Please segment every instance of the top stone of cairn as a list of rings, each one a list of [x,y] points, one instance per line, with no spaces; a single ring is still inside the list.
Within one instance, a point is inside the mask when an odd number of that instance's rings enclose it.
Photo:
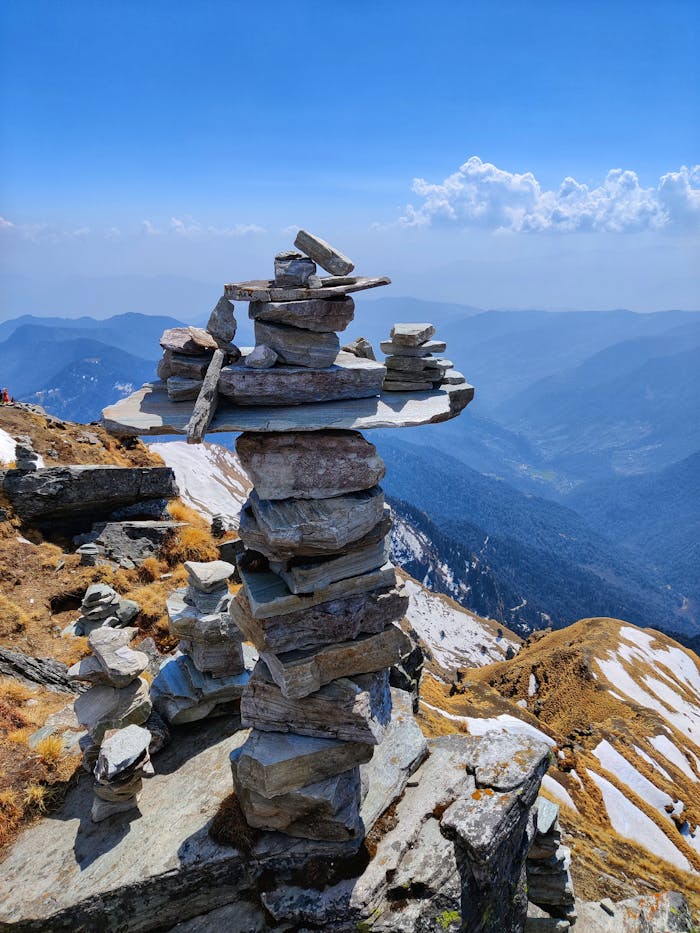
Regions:
[[[325,241],[304,230],[299,230],[294,245],[330,274],[340,276],[345,276],[354,270],[354,264],[349,258]]]
[[[391,336],[393,343],[400,346],[413,347],[418,347],[432,337],[435,332],[434,326],[428,323],[396,323],[391,330]]]

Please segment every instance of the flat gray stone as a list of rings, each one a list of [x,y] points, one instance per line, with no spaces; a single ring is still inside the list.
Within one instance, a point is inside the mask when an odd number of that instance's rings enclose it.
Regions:
[[[449,386],[466,385],[466,379],[463,374],[454,369],[448,369],[443,375],[441,383],[443,385]]]
[[[559,815],[559,805],[552,802],[543,797],[538,797],[537,802],[537,820],[536,827],[538,836],[547,834],[555,828]]]
[[[385,476],[385,466],[375,447],[358,432],[330,430],[318,432],[280,433],[243,433],[236,439],[236,452],[260,499],[312,498],[322,499],[371,488]]]
[[[361,336],[342,347],[343,351],[348,352],[359,358],[364,358],[372,360],[376,360],[376,356],[373,347],[369,340]]]
[[[163,358],[166,363],[168,370],[168,376],[180,376],[188,379],[203,380],[208,368],[212,357],[211,353],[199,355],[190,355],[175,353],[172,351],[166,350]]]
[[[435,331],[434,326],[428,323],[396,323],[391,330],[391,334],[392,342],[399,345],[410,347],[417,347],[424,343],[434,335]]]
[[[203,384],[203,379],[182,377],[183,376],[170,376],[166,382],[168,398],[173,402],[184,401],[196,401]]]
[[[237,325],[234,313],[234,305],[223,295],[217,303],[211,313],[205,330],[213,337],[216,344],[224,348],[233,341],[236,333]]]
[[[388,392],[412,393],[415,392],[428,392],[434,389],[435,383],[428,381],[410,381],[385,379],[383,386],[383,391]]]
[[[117,731],[102,742],[94,773],[98,781],[107,782],[112,781],[124,772],[132,768],[139,760],[144,758],[149,748],[151,740],[151,734],[147,729],[133,724]]]
[[[336,583],[374,570],[382,566],[389,560],[391,554],[390,521],[386,523],[380,521],[380,540],[365,544],[372,532],[358,542],[358,549],[353,548],[338,556],[324,559],[296,558],[292,561],[270,562],[270,570],[280,576],[293,594],[307,594],[326,589]]]
[[[262,390],[264,395],[272,399],[274,404],[265,403],[259,393],[260,386],[245,387],[240,375],[228,376],[228,392],[235,393],[235,385],[247,400],[259,396],[258,403],[245,408],[221,398],[209,428],[209,433],[250,431],[263,432],[310,432],[331,429],[356,430],[418,426],[446,421],[458,416],[474,397],[474,388],[469,385],[446,385],[417,396],[409,392],[382,393],[377,397],[358,398],[356,389],[348,389],[349,393],[355,392],[354,398],[316,403],[312,405],[293,404],[279,405],[280,397],[285,395],[279,383],[268,383]],[[103,424],[109,432],[118,436],[149,436],[186,434],[192,407],[189,403],[178,404],[170,401],[163,383],[149,383],[126,398],[103,410]],[[363,361],[342,353],[338,357],[351,358],[357,363],[377,366],[371,361]],[[223,391],[224,376],[231,367],[224,367],[218,390]],[[308,378],[306,370],[290,370],[297,376]],[[271,378],[280,375],[276,367],[268,372]],[[380,368],[380,392],[386,369]],[[294,393],[303,397],[303,388],[297,386]]]
[[[324,240],[304,230],[300,230],[295,238],[294,245],[300,250],[308,255],[314,262],[333,275],[346,276],[354,270],[354,263],[345,255]]]
[[[302,735],[362,742],[373,745],[381,742],[391,718],[391,699],[387,671],[339,679],[327,684],[315,693],[301,699],[287,699],[273,680],[264,662],[260,661],[256,667],[241,701],[241,717],[244,725],[267,731],[296,733]]]
[[[388,340],[380,342],[380,347],[383,352],[388,355],[394,355],[406,357],[425,357],[432,354],[445,352],[447,346],[445,342],[438,340],[427,340],[417,346],[409,346],[396,343],[392,340]]]
[[[477,788],[489,787],[495,790],[508,791],[518,788],[528,776],[540,767],[543,754],[542,742],[536,741],[524,742],[520,735],[506,732],[489,732],[489,742],[483,742],[477,737],[472,737],[470,742],[466,743],[467,751],[466,767],[469,772],[474,774]]]
[[[289,250],[276,254],[274,261],[275,285],[283,287],[305,286],[310,276],[316,274],[316,265],[311,259],[293,250]]]
[[[117,687],[125,687],[149,667],[149,659],[147,655],[128,646],[132,636],[129,630],[102,627],[95,630],[88,637],[88,645],[107,676],[108,682]]]
[[[383,567],[355,577],[342,580],[312,594],[298,595],[292,594],[286,584],[278,575],[271,572],[254,572],[246,570],[239,566],[239,571],[252,615],[259,619],[299,612],[343,597],[347,597],[386,587],[393,587],[396,583],[395,567],[388,561]]]
[[[398,621],[404,616],[408,606],[408,597],[401,586],[376,590],[333,600],[294,612],[262,619],[253,618],[245,593],[241,591],[230,603],[229,611],[231,619],[239,628],[247,640],[251,641],[259,651],[282,653],[302,648],[314,647],[353,639],[364,633],[370,634],[382,631],[389,623]]]
[[[354,318],[354,302],[351,296],[332,300],[314,299],[303,301],[277,302],[250,302],[248,315],[252,320],[286,325],[310,331],[326,333],[343,331]]]
[[[586,902],[576,899],[577,922],[572,929],[586,933],[648,933],[677,933],[694,930],[694,925],[688,903],[684,895],[678,892],[661,892],[630,898],[614,903],[615,916],[610,916],[599,902]]]
[[[322,369],[332,366],[340,350],[340,341],[336,333],[320,333],[288,326],[284,324],[276,324],[261,320],[256,320],[254,326],[256,344],[263,344],[272,348],[282,363],[293,366],[300,366],[312,369]]]
[[[341,284],[320,279],[315,287],[281,287],[273,280],[257,280],[225,285],[225,294],[228,299],[241,301],[285,301],[315,299],[328,299],[336,297],[344,297],[346,294],[391,284],[391,279],[387,277],[344,277]]]
[[[236,570],[233,564],[220,560],[206,562],[186,561],[184,565],[191,585],[203,592],[209,593],[223,588]]]
[[[355,640],[313,649],[299,650],[279,655],[267,652],[260,655],[266,664],[272,678],[286,698],[298,699],[316,692],[325,684],[342,677],[353,677],[357,675],[370,673],[392,667],[411,646],[406,635],[396,625],[390,625],[383,631],[376,634],[360,636]]]
[[[270,347],[263,344],[259,344],[254,347],[252,351],[245,356],[244,360],[244,364],[247,368],[254,369],[268,369],[275,365],[278,360],[278,354]]]
[[[189,355],[199,355],[204,351],[213,351],[218,348],[216,341],[207,331],[197,327],[190,326],[174,328],[166,330],[161,337],[160,344],[164,350],[170,350],[175,353],[183,353]]]
[[[148,686],[144,680],[136,679],[123,688],[97,685],[80,695],[75,702],[75,711],[77,719],[87,730],[96,743],[101,742],[105,732],[111,729],[119,729],[131,724],[141,725],[147,720],[152,708]]]

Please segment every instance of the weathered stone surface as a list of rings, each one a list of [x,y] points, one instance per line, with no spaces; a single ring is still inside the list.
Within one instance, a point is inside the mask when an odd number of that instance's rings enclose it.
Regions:
[[[417,347],[431,338],[435,332],[434,326],[428,323],[397,323],[392,327],[391,332],[392,343],[402,346],[411,347]]]
[[[225,296],[231,300],[246,301],[286,301],[316,299],[331,299],[335,297],[344,297],[346,293],[351,293],[390,284],[391,280],[387,277],[351,277],[342,279],[342,285],[335,282],[326,285],[326,280],[321,279],[318,287],[281,287],[273,280],[257,280],[225,285]]]
[[[465,744],[467,771],[474,775],[477,788],[488,787],[501,791],[511,791],[521,786],[524,773],[536,773],[542,765],[544,760],[548,761],[548,754],[543,758],[543,743],[536,741],[524,744],[522,737],[513,733],[496,732],[489,735],[489,743],[483,742],[477,737],[471,737]]]
[[[224,347],[231,343],[235,337],[237,326],[236,320],[234,314],[234,305],[223,295],[217,303],[211,313],[206,326],[206,330],[214,339],[219,346]]]
[[[332,366],[340,350],[339,337],[334,333],[320,333],[280,324],[275,324],[256,319],[254,327],[256,344],[265,344],[273,349],[281,362],[288,365],[306,367],[312,369],[322,369]]]
[[[148,718],[152,707],[147,683],[138,678],[122,689],[109,686],[94,686],[75,700],[75,712],[79,722],[86,728],[95,742],[100,743],[106,731],[113,729],[119,729],[130,724],[142,725]]]
[[[283,287],[305,286],[309,278],[316,273],[316,265],[311,259],[293,250],[289,250],[276,254],[274,261],[275,285]]]
[[[259,344],[254,347],[251,352],[246,355],[244,359],[244,364],[247,368],[254,369],[268,369],[275,365],[278,360],[277,353],[270,347],[263,344]]]
[[[376,745],[382,740],[391,717],[391,699],[387,671],[336,680],[324,686],[314,694],[300,699],[287,699],[274,682],[264,662],[260,661],[254,671],[241,702],[241,717],[244,725],[265,731],[288,732],[324,738],[328,737]]]
[[[151,742],[151,735],[147,729],[136,725],[131,725],[123,729],[118,730],[102,742],[94,773],[97,780],[103,782],[112,781],[122,773],[131,769],[145,758]]]
[[[432,354],[445,352],[447,346],[445,342],[438,340],[427,340],[417,346],[409,346],[397,343],[392,340],[388,340],[380,342],[380,348],[385,354],[406,357],[425,357]]]
[[[266,732],[253,729],[241,749],[237,762],[237,779],[242,786],[256,791],[264,797],[269,798],[288,793],[298,788],[319,782],[365,763],[372,758],[373,746],[358,742],[345,742],[333,739],[304,736],[291,733]]]
[[[300,650],[279,655],[266,652],[261,655],[273,679],[286,698],[299,699],[317,691],[321,686],[341,677],[352,677],[381,670],[390,667],[399,660],[408,643],[407,638],[398,626],[390,625],[382,633],[360,636],[355,640],[317,648]]]
[[[353,380],[344,376],[342,382],[347,389],[345,401],[341,399],[338,380],[328,376],[333,370],[324,370],[324,395],[333,395],[336,400],[298,407],[306,396],[318,395],[318,385],[310,392],[303,387],[310,370],[287,368],[282,381],[275,381],[286,368],[267,370],[268,382],[246,384],[239,373],[243,366],[222,369],[219,388],[222,394],[235,396],[237,391],[242,400],[239,405],[220,398],[209,432],[267,431],[284,432],[318,431],[328,429],[361,430],[415,426],[446,421],[458,416],[475,395],[471,385],[446,385],[415,397],[410,392],[384,393],[379,397],[359,397],[366,391],[349,385]],[[186,434],[191,407],[170,402],[163,383],[147,384],[127,398],[103,410],[103,421],[106,429],[118,436]],[[375,367],[380,364],[341,353],[339,357],[345,369],[345,359]],[[382,366],[377,380],[378,389],[366,388],[367,396],[380,392],[386,369]],[[296,402],[279,404],[293,385]]]
[[[341,347],[343,351],[348,352],[359,358],[364,358],[372,360],[376,360],[376,356],[372,345],[368,339],[362,336]]]
[[[439,379],[445,369],[450,368],[441,365],[439,360],[433,356],[423,357],[413,357],[391,356],[386,358],[384,362],[387,367],[387,378],[391,379],[402,377],[422,377],[432,379]]]
[[[388,534],[391,526],[390,514],[387,514],[387,520],[378,522],[379,533],[375,536],[374,529],[359,541],[357,548],[348,545],[346,552],[334,557],[318,559],[298,557],[288,561],[270,562],[270,570],[280,576],[293,594],[306,594],[315,592],[320,589],[325,589],[337,582],[369,572],[382,566],[389,560],[391,553],[391,542]],[[379,540],[368,540],[378,536]],[[384,512],[389,513],[388,507]]]
[[[318,590],[312,594],[300,595],[292,594],[286,584],[278,575],[271,572],[254,572],[246,570],[239,565],[239,570],[245,592],[249,602],[251,612],[255,618],[262,619],[301,611],[343,597],[347,597],[385,587],[393,587],[396,582],[395,568],[388,561],[384,566],[374,571],[336,582],[324,590]]]
[[[232,639],[222,638],[217,641],[192,639],[180,641],[181,651],[186,649],[196,669],[215,678],[223,678],[237,675],[245,670],[245,662],[242,642],[238,639]]]
[[[128,560],[134,565],[140,565],[149,557],[157,556],[166,542],[180,525],[170,520],[160,521],[144,520],[140,521],[101,522],[95,523],[91,531],[77,537],[74,541],[92,543],[98,546],[102,555],[116,562]]]
[[[426,392],[431,391],[434,387],[434,383],[425,381],[412,381],[385,379],[383,386],[383,390],[387,392],[402,392],[400,393]]]
[[[225,367],[220,374],[219,390],[222,395],[231,397],[235,404],[243,406],[286,406],[372,396],[379,393],[386,370],[382,364],[367,360],[361,360],[348,354],[338,353],[335,359],[319,368],[299,366],[277,365],[271,369],[252,370],[245,365],[247,355],[243,356],[242,362]]]
[[[536,828],[538,836],[547,834],[555,828],[559,815],[559,806],[543,797],[537,798],[537,811]]]
[[[271,798],[264,797],[238,780],[238,764],[240,748],[231,753],[231,763],[235,792],[248,824],[261,829],[281,831],[291,836],[330,841],[344,841],[360,837],[363,829],[359,814],[360,790],[360,775],[357,767],[314,784],[308,785]]]
[[[0,676],[15,679],[30,686],[41,685],[57,692],[74,693],[78,689],[72,681],[69,670],[66,665],[51,658],[35,658],[18,651],[0,646]]]
[[[128,647],[132,637],[129,630],[103,627],[95,630],[88,637],[88,645],[105,673],[109,683],[116,687],[125,687],[149,667],[148,655]]]
[[[191,585],[203,592],[211,592],[222,588],[231,577],[235,569],[233,565],[221,560],[204,562],[186,561],[184,565]]]
[[[574,928],[577,933],[637,933],[679,933],[695,929],[688,903],[684,895],[678,892],[662,892],[631,898],[613,904],[614,912],[612,916],[597,902],[576,901],[576,911],[578,918]]]
[[[239,533],[246,546],[255,549],[261,537],[269,550],[282,559],[287,556],[304,555],[334,554],[346,545],[361,538],[373,529],[382,518],[384,509],[384,494],[379,486],[326,499],[299,499],[265,500],[260,498],[255,489],[251,491],[246,504],[255,518],[256,529],[241,520]]]
[[[192,444],[201,443],[204,435],[208,428],[216,408],[218,400],[218,380],[226,358],[223,349],[217,349],[213,355],[197,398],[188,424],[187,435],[187,442]]]
[[[172,401],[176,402],[181,401],[196,400],[198,397],[203,384],[203,379],[175,376],[170,376],[167,380],[167,388],[168,398]]]
[[[454,369],[449,369],[443,374],[442,381],[442,385],[453,386],[462,385],[466,384],[466,379],[463,374]]]
[[[248,315],[252,320],[286,325],[310,331],[325,333],[343,331],[354,318],[354,302],[351,296],[332,300],[314,299],[303,301],[277,302],[250,302]]]
[[[329,430],[316,432],[282,433],[243,433],[236,439],[236,452],[260,499],[312,498],[322,499],[371,488],[385,476],[385,466],[375,447],[358,432]]]
[[[408,608],[408,599],[403,586],[362,593],[346,598],[340,598],[296,612],[264,619],[254,619],[244,592],[239,593],[230,603],[229,611],[232,621],[240,628],[246,639],[253,642],[258,650],[278,653],[350,640],[363,633],[372,634],[383,630],[389,623],[400,620]]]
[[[200,614],[210,614],[223,612],[227,610],[230,597],[230,593],[226,585],[222,584],[220,588],[205,592],[194,586],[189,583],[185,590],[184,597],[185,602],[196,609]]]
[[[116,815],[130,811],[138,807],[138,795],[134,795],[119,801],[107,801],[100,799],[97,795],[93,800],[91,810],[91,818],[93,823],[100,823],[105,820]]]
[[[168,329],[164,332],[159,343],[164,350],[170,350],[175,353],[183,353],[189,355],[199,355],[204,351],[217,349],[216,341],[206,330],[193,326]]]
[[[324,240],[304,230],[300,230],[295,238],[294,245],[300,250],[308,255],[314,262],[333,275],[346,276],[354,270],[354,263],[345,255]]]
[[[82,465],[43,468],[30,475],[6,472],[2,488],[20,517],[28,521],[37,521],[69,518],[78,515],[90,515],[95,521],[121,506],[154,498],[173,499],[178,493],[173,471],[168,467],[127,467]]]
[[[164,354],[164,360],[168,360],[168,376],[178,376],[193,380],[202,380],[206,373],[212,357],[212,353],[197,355],[189,355],[176,353],[166,350]]]

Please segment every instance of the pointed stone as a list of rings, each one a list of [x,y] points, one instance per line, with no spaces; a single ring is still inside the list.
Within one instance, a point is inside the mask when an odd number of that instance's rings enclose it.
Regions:
[[[363,337],[359,337],[341,348],[345,351],[359,358],[364,358],[372,360],[376,360],[376,356],[374,350],[370,341]]]
[[[268,369],[275,365],[278,360],[278,356],[272,348],[263,344],[258,344],[253,349],[244,359],[244,364],[247,368],[254,369]]]
[[[226,358],[224,350],[217,348],[212,357],[190,417],[187,432],[187,444],[196,444],[201,443],[215,412],[218,401],[218,380]]]
[[[314,299],[303,301],[277,302],[251,302],[249,306],[249,316],[251,320],[280,324],[315,332],[325,333],[343,331],[354,318],[354,301],[350,296],[333,300]]]
[[[354,270],[354,263],[345,255],[324,240],[302,229],[298,233],[293,244],[308,256],[322,268],[333,275],[346,276]]]
[[[237,328],[236,320],[234,314],[234,305],[223,295],[217,303],[210,315],[206,328],[207,332],[212,336],[217,344],[224,347],[232,342],[235,336]]]
[[[391,336],[393,343],[403,346],[412,347],[418,347],[432,337],[435,333],[435,329],[433,325],[428,323],[396,323],[391,330]]]
[[[355,640],[319,648],[296,651],[280,655],[265,652],[261,655],[273,679],[286,698],[300,699],[318,691],[323,685],[342,677],[353,677],[360,674],[367,674],[393,666],[410,648],[410,641],[398,626],[390,625],[384,631],[373,635],[361,635]]]
[[[333,364],[340,349],[339,337],[333,332],[320,333],[282,324],[275,324],[256,319],[254,327],[256,344],[265,344],[273,349],[281,362],[290,365],[319,369],[327,368]]]

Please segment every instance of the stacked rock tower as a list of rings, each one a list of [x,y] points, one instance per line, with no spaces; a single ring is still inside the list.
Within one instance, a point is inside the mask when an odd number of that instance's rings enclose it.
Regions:
[[[387,379],[387,366],[377,360],[363,337],[342,350],[339,335],[354,318],[353,292],[390,283],[390,279],[353,276],[353,262],[323,240],[300,230],[292,250],[276,255],[274,280],[228,284],[205,332],[188,327],[164,336],[165,357],[158,373],[165,382],[151,384],[104,412],[105,425],[116,434],[186,433],[195,442],[207,431],[240,431],[235,449],[254,486],[241,513],[240,534],[244,549],[237,562],[242,585],[229,604],[230,627],[216,625],[216,675],[224,675],[228,657],[241,670],[240,640],[252,643],[260,656],[241,693],[241,720],[252,731],[231,757],[235,793],[249,825],[311,839],[344,842],[361,840],[382,809],[375,803],[362,809],[363,797],[372,797],[372,770],[362,769],[376,755],[376,772],[392,785],[385,807],[401,792],[411,769],[408,761],[399,780],[385,778],[400,758],[389,746],[401,728],[414,729],[410,704],[397,692],[393,721],[389,672],[413,647],[399,626],[409,602],[390,559],[391,514],[380,485],[386,469],[374,446],[360,433],[363,429],[418,425],[455,418],[473,397],[473,390],[445,359],[432,357],[446,346],[431,340],[433,326],[396,324],[388,350],[393,358],[421,361],[407,364],[410,378]],[[234,347],[233,302],[248,302],[257,342],[252,349]],[[181,631],[189,653],[203,621],[180,593]],[[180,369],[174,377],[198,382],[194,407],[173,384],[173,364]],[[224,333],[211,326],[212,318],[229,323]],[[425,746],[418,735],[417,756]],[[231,653],[222,643],[231,638]]]

